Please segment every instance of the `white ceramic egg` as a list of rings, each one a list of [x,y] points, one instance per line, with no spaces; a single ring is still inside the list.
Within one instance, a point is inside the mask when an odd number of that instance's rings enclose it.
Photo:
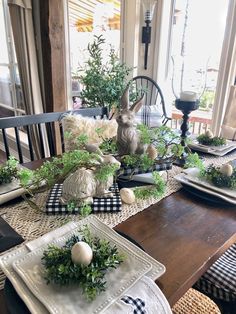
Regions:
[[[91,248],[86,242],[81,241],[74,244],[71,250],[71,258],[74,264],[82,264],[86,266],[87,266],[91,263],[93,256],[93,252]]]
[[[131,204],[135,202],[135,196],[133,190],[128,188],[122,188],[120,191],[120,195],[122,202],[127,204]]]
[[[214,136],[211,130],[207,129],[209,130],[206,130],[205,135],[209,138],[213,138]]]
[[[233,173],[233,169],[232,165],[228,164],[225,164],[220,167],[220,171],[222,174],[228,176],[226,177],[230,177]]]

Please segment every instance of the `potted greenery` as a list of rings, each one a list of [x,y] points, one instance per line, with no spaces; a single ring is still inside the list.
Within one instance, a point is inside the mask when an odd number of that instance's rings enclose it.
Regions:
[[[105,44],[105,40],[102,35],[98,36],[94,36],[94,40],[93,43],[88,45],[89,58],[86,64],[84,69],[78,70],[83,73],[79,76],[80,80],[84,87],[81,93],[81,97],[86,107],[103,107],[108,106],[110,110],[112,106],[118,107],[119,102],[122,94],[128,82],[128,76],[132,69],[123,63],[121,63],[113,48],[110,48],[109,55],[107,61],[103,60],[103,45]]]

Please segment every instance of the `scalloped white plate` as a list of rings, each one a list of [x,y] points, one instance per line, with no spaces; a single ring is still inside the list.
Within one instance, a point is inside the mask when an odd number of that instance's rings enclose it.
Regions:
[[[94,217],[91,216],[79,222],[76,229],[85,224],[89,224],[91,231],[98,236],[109,240],[109,242],[116,245],[121,253],[126,254],[127,258],[116,270],[109,271],[106,276],[107,282],[107,290],[98,296],[95,301],[88,303],[81,293],[81,289],[77,287],[61,288],[51,285],[46,285],[42,277],[41,257],[46,245],[28,254],[22,254],[22,257],[14,259],[14,261],[10,263],[16,271],[14,280],[14,286],[22,298],[27,300],[26,304],[30,309],[32,313],[39,313],[37,304],[35,302],[35,296],[43,305],[43,309],[47,308],[50,313],[77,313],[79,308],[81,313],[98,313],[104,310],[118,298],[140,278],[145,274],[152,279],[156,279],[165,272],[165,267],[133,244],[119,235],[111,229]],[[63,245],[68,237],[75,231],[69,232],[65,236],[53,241],[54,244]],[[5,263],[5,269],[7,262],[7,258],[11,253],[5,255]],[[26,286],[30,290],[28,295],[24,292]],[[7,274],[12,282],[12,276]],[[25,285],[22,285],[22,280],[24,281]]]
[[[202,185],[199,185],[194,183],[189,180],[188,181],[188,176],[187,176],[183,173],[181,173],[174,177],[177,181],[183,184],[187,185],[196,189],[197,190],[207,193],[207,194],[215,196],[231,204],[232,204],[236,205],[236,199],[228,196],[222,195],[224,194],[219,193],[207,188]]]

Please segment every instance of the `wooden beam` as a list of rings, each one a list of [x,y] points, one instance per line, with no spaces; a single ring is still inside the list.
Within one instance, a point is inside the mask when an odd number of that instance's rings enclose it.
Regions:
[[[41,31],[42,51],[43,67],[45,91],[46,107],[46,112],[61,111],[67,110],[66,73],[65,37],[64,12],[64,6],[63,1],[53,0],[40,1],[40,17]]]

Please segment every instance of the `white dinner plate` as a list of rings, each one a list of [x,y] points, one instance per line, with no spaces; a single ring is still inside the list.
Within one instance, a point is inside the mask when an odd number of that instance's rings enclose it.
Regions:
[[[188,180],[187,175],[183,173],[180,174],[174,177],[177,181],[185,185],[195,188],[195,189],[213,196],[217,197],[231,204],[232,204],[236,205],[236,199],[222,194],[214,191],[211,189],[209,189],[201,185],[196,184]]]
[[[236,201],[236,191],[228,188],[221,188],[214,185],[209,182],[203,178],[199,178],[199,177],[191,175],[187,175],[186,178],[190,181],[196,184],[197,185],[199,185],[211,190],[212,190],[220,194],[222,194],[230,197],[231,198],[235,198]]]
[[[130,242],[119,235],[96,218],[91,216],[77,223],[77,229],[84,224],[89,224],[91,231],[100,237],[108,239],[111,243],[116,245],[120,251],[127,255],[126,259],[118,268],[107,273],[107,288],[106,292],[97,297],[95,301],[90,304],[85,304],[85,298],[77,288],[59,288],[52,285],[46,285],[42,278],[40,271],[41,263],[40,259],[46,246],[27,254],[22,254],[22,257],[14,259],[13,265],[20,276],[20,279],[13,285],[21,297],[25,294],[22,288],[22,278],[29,291],[29,295],[24,298],[28,298],[28,305],[32,313],[39,313],[32,297],[32,292],[38,300],[40,300],[51,313],[64,313],[66,312],[75,313],[79,303],[80,309],[80,313],[98,313],[107,307],[113,302],[139,279],[145,274],[149,277],[155,280],[165,272],[165,267],[140,249]],[[62,245],[71,234],[71,231],[65,236],[53,241],[54,244]],[[6,262],[9,253],[5,255],[5,262],[1,261],[1,265],[6,271],[6,266],[12,263]],[[12,281],[12,277],[10,273],[9,279]]]

